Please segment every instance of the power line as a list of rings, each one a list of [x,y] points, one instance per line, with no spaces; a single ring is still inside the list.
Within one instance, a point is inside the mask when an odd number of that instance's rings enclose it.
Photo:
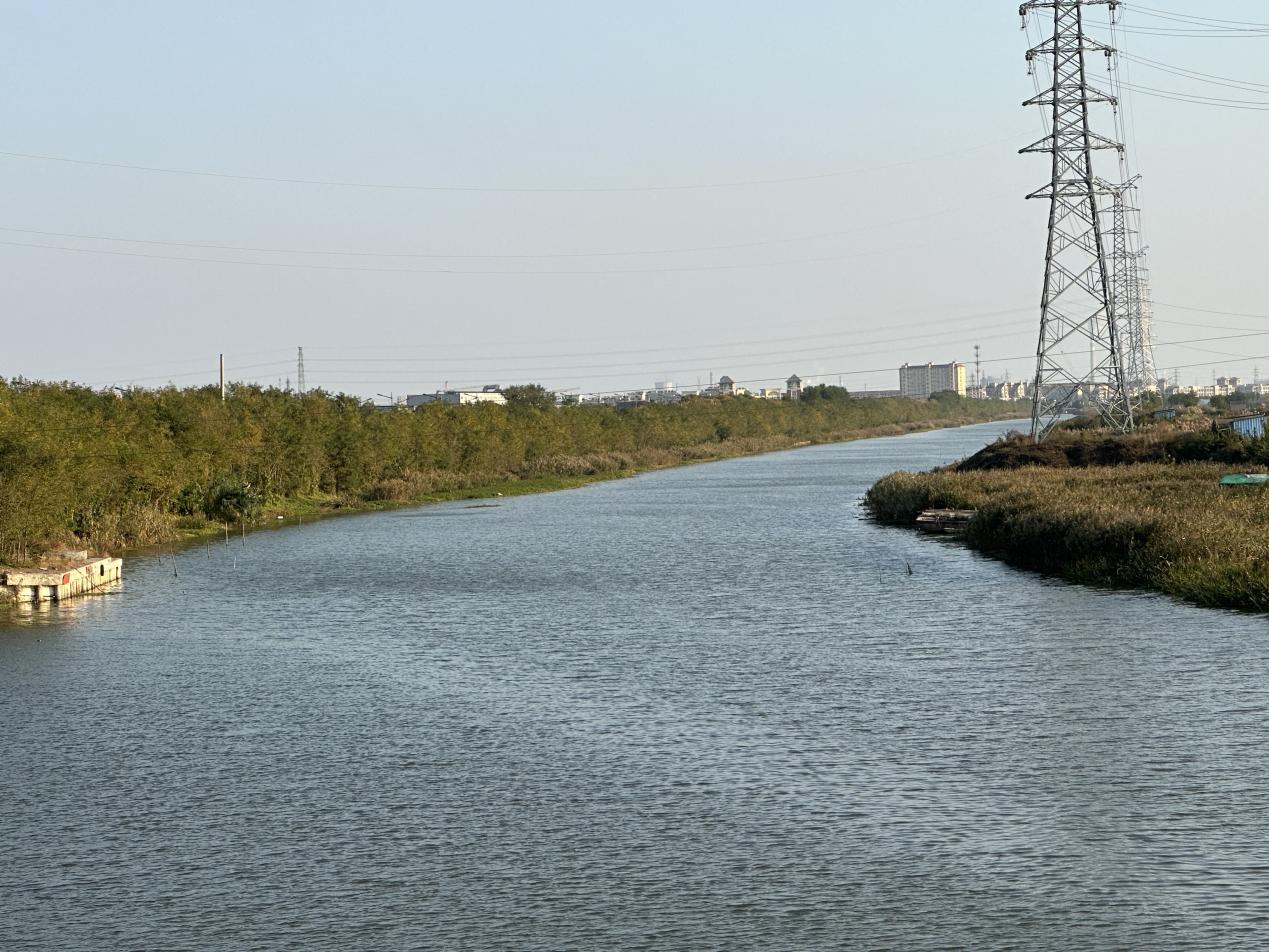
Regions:
[[[1158,27],[1128,27],[1120,26],[1121,31],[1132,34],[1191,39],[1228,39],[1263,38],[1269,35],[1269,29],[1240,30],[1212,29],[1189,29]],[[1102,29],[1106,28],[1099,24],[1090,24],[1090,26]]]
[[[1174,12],[1135,3],[1123,3],[1123,7],[1128,10],[1140,12],[1148,16],[1176,21],[1204,24],[1213,24],[1269,30],[1269,23],[1232,20],[1205,17],[1194,14]]]
[[[1264,337],[1269,335],[1269,331],[1262,331],[1161,342],[1156,346],[1202,349],[1191,345]],[[857,376],[893,372],[893,365],[860,370],[843,370],[823,371],[812,376]],[[982,364],[996,364],[1009,363],[1031,359],[1034,354],[1023,354],[1011,357],[983,359]],[[1269,359],[1269,355],[1240,355],[1228,354],[1227,359],[1242,361]],[[348,384],[357,383],[376,384],[384,382],[383,378],[363,380],[343,379],[334,382]],[[1195,366],[1217,366],[1220,362],[1214,362],[1171,366],[1166,369],[1182,369]],[[244,370],[283,366],[284,365],[250,365],[234,368],[234,372],[240,372]],[[836,354],[832,355],[818,355],[825,360],[838,360],[852,355]],[[569,379],[593,379],[603,376],[612,376],[611,372],[603,374],[595,374],[590,377],[573,375]],[[751,383],[777,381],[783,378],[750,379],[738,382]],[[645,372],[640,368],[627,367],[628,372],[632,374]],[[1078,356],[1079,352],[1064,352],[1059,356]],[[595,368],[565,368],[564,373],[574,370]],[[859,357],[859,349],[854,349],[851,354]],[[890,342],[882,341],[869,342],[874,345]],[[757,362],[741,366],[761,366]],[[607,391],[607,393],[620,393],[624,390]],[[163,376],[149,379],[164,379]],[[765,355],[769,358],[778,355]],[[700,361],[705,365],[709,361]]]
[[[1214,85],[1254,92],[1259,91],[1269,91],[1269,84],[1264,84],[1240,80],[1230,77],[1196,71],[1128,53],[1120,49],[1118,56],[1133,63],[1185,78]]]
[[[512,186],[416,184],[308,178],[289,176],[269,176],[103,161],[18,151],[0,151],[0,157],[148,173],[264,183],[372,190],[421,192],[534,193],[568,193],[585,194],[608,193],[637,193],[704,190],[804,183],[906,167],[981,151],[1011,140],[1001,139],[963,149],[926,155],[904,161],[851,168],[801,176],[680,184],[623,186]]]
[[[1175,90],[1162,89],[1155,87],[1130,84],[1124,81],[1122,87],[1131,91],[1154,97],[1202,105],[1208,105],[1229,108],[1240,108],[1252,111],[1269,111],[1269,100],[1240,100],[1221,97],[1215,97]]]
[[[785,353],[775,352],[736,356],[726,359],[704,357],[675,362],[673,370],[667,364],[653,365],[620,364],[481,370],[484,377],[512,376],[518,374],[559,376],[571,381],[605,380],[614,376],[651,376],[666,369],[675,372],[706,370],[725,365],[730,371],[764,366],[776,359],[791,363],[797,361],[788,359],[790,355],[802,356],[803,350]],[[398,369],[378,371],[359,366],[346,369],[347,376],[329,378],[327,382],[345,385],[380,385],[388,383],[418,384],[418,376]],[[807,361],[818,360],[836,361],[884,352],[888,345],[910,341],[910,337],[868,342],[869,350],[862,350],[857,346],[844,353],[806,355]],[[1205,337],[1158,343],[1154,346],[1186,347],[1192,344],[1209,343],[1269,336],[1269,331]],[[1086,357],[1086,351],[1057,351],[1057,357]],[[451,376],[472,380],[480,379],[474,374],[458,374],[451,372]],[[999,340],[1018,335],[992,336],[990,340]],[[982,336],[972,330],[962,336]],[[996,330],[996,328],[980,328],[976,331]],[[1026,358],[1003,358],[1008,361]],[[861,371],[858,373],[871,373],[880,371]],[[1017,333],[1031,333],[1028,329]]]
[[[89,383],[88,386],[102,386],[109,385],[112,381],[125,380],[132,382],[140,381],[173,380],[204,376],[214,379],[216,372],[213,368],[203,370],[169,374],[161,374],[135,377],[123,375],[117,376],[109,380],[105,380]],[[256,369],[275,369],[288,368],[292,366],[291,361],[276,361],[274,362],[243,365],[226,369],[227,373]]]
[[[1221,316],[1228,316],[1258,319],[1269,319],[1269,314],[1239,312],[1201,308],[1155,301],[1155,306],[1176,310],[1198,313],[1203,313]]]
[[[825,370],[807,375],[811,377],[855,377],[888,373],[895,373],[897,368],[892,365],[860,370]],[[995,365],[1033,360],[1034,352],[1007,357],[984,359],[983,364]],[[739,384],[750,385],[785,382],[785,377],[772,377],[770,378],[745,378],[735,380]],[[1211,362],[1169,366],[1163,369],[1169,370],[1196,367],[1218,366],[1228,361],[1213,361]],[[631,392],[631,387],[611,390],[587,391],[589,396],[617,395]],[[1269,355],[1254,355],[1235,359],[1246,361],[1257,360],[1269,360]],[[359,383],[374,384],[379,381],[368,380],[364,381],[347,380],[339,382],[347,384]],[[1078,357],[1081,352],[1066,352],[1059,356]],[[836,355],[827,359],[836,359],[843,355]]]
[[[1219,336],[1172,342],[1160,342],[1156,346],[1186,347],[1193,344],[1220,342],[1232,340],[1238,340],[1257,337],[1269,336],[1269,331],[1252,331],[1240,334]]]
[[[816,334],[752,339],[696,345],[663,345],[658,347],[557,353],[454,354],[437,356],[434,347],[428,347],[427,363],[479,363],[508,360],[557,360],[670,353],[679,354],[709,348],[755,347],[772,344],[821,341],[837,338],[850,337],[856,346],[869,346],[880,342],[869,339],[858,340],[858,331],[834,331]],[[903,324],[908,331],[931,326],[940,327],[989,318],[1026,313],[1030,308],[1011,308],[992,311],[962,314],[950,317]],[[368,356],[349,358],[331,358],[313,357],[314,349],[309,347],[308,363],[418,363],[422,358]],[[187,372],[167,373],[142,376],[117,375],[113,380],[148,381],[196,377],[205,374],[205,369]],[[250,364],[227,368],[232,372],[248,369],[267,368],[280,369],[287,366],[286,362],[279,360],[267,363]],[[748,355],[717,354],[691,358],[703,362],[723,363]],[[159,365],[152,363],[123,369],[140,369]],[[201,360],[214,361],[214,357],[179,361],[185,363]],[[442,367],[432,367],[430,371],[450,373]],[[90,386],[104,385],[106,380],[84,384]],[[278,349],[256,353],[278,354]],[[496,374],[499,370],[486,370],[481,373]],[[894,312],[876,317],[894,317]],[[515,373],[534,368],[516,368]],[[340,353],[348,353],[347,348],[341,348]]]
[[[1237,105],[1230,103],[1218,102],[1185,95],[1169,95],[1160,93],[1137,90],[1138,94],[1146,97],[1168,101],[1201,106],[1209,108],[1239,111],[1269,111],[1269,103],[1264,106],[1248,105]]]
[[[805,354],[810,358],[818,356],[801,349],[738,354],[705,354],[667,362],[650,363],[640,366],[627,362],[546,367],[489,368],[479,372],[487,376],[530,373],[575,374],[580,371],[605,371],[592,376],[606,376],[615,371],[644,374],[674,369],[679,370],[722,365],[735,365],[737,361],[760,357],[763,361]],[[658,348],[563,354],[506,355],[438,358],[450,362],[461,361],[500,360],[512,357],[527,360],[539,360],[647,354],[670,351],[682,353],[683,347]],[[901,337],[858,339],[850,341],[850,354],[857,357],[867,352],[860,348],[877,348],[912,340],[910,331],[923,325],[907,325],[909,333]],[[1183,347],[1188,345],[1259,337],[1269,332],[1246,331],[1246,333],[1161,342],[1157,346]],[[308,357],[308,362],[349,364],[384,363],[411,363],[410,358],[382,357],[324,359]],[[963,330],[923,336],[922,340],[951,336],[978,336],[1015,326],[1011,323],[1000,325],[981,325]],[[834,332],[823,335],[808,335],[802,338],[781,338],[736,342],[726,346],[747,346],[803,340],[816,340],[834,337],[853,336],[854,332]],[[361,374],[371,373],[375,379],[356,382],[413,382],[418,377],[388,376],[401,373],[393,370],[371,371],[361,366],[353,366],[352,371]],[[209,370],[137,377],[115,377],[133,382],[164,381],[212,375]],[[234,374],[250,370],[275,371],[289,366],[284,360],[235,366],[227,369]],[[1160,306],[1228,316],[1269,319],[1269,315],[1190,308],[1160,302]],[[962,316],[951,320],[975,320],[984,317],[1023,313],[1024,309],[1009,310]],[[1207,327],[1211,325],[1164,321],[1184,326]],[[440,368],[420,369],[423,373],[440,372]],[[104,385],[107,381],[97,381],[88,386]],[[450,370],[444,372],[454,376],[460,375]],[[1227,328],[1240,331],[1244,328]]]
[[[638,369],[649,373],[704,368],[723,365],[730,367],[754,365],[738,362],[751,359],[758,359],[765,363],[773,359],[809,355],[805,347],[791,350],[759,352],[724,356],[712,355],[685,358],[642,365]],[[508,376],[518,374],[574,373],[580,371],[603,371],[610,372],[622,370],[634,373],[637,369],[627,361],[618,363],[560,366],[514,367],[482,369],[481,373],[489,377]],[[311,358],[310,363],[323,363],[354,364],[350,371],[374,376],[378,379],[405,382],[417,379],[417,373],[405,378],[400,375],[409,371],[403,368],[368,369],[364,365],[373,361],[352,359],[334,359],[322,361]],[[860,356],[860,347],[874,348],[911,342],[911,335],[871,341],[851,347],[851,355]],[[952,336],[958,337],[966,335],[964,331],[948,331],[943,333],[924,335],[922,341],[933,341],[937,338]],[[1015,322],[1009,324],[987,327],[978,330],[995,332],[1018,327]],[[379,358],[383,362],[398,362],[393,358]],[[1022,328],[1019,333],[1030,333],[1030,328]],[[423,372],[443,372],[432,368]]]
[[[1251,329],[1243,326],[1203,323],[1191,321],[1180,321],[1156,318],[1153,323],[1177,327],[1198,328],[1208,330],[1247,331]]]
[[[858,331],[840,330],[825,333],[739,340],[695,345],[676,344],[645,348],[627,348],[610,350],[539,353],[496,353],[436,355],[434,347],[426,347],[429,362],[450,363],[475,363],[506,360],[542,360],[587,359],[601,357],[691,352],[709,348],[753,347],[774,344],[820,341],[846,337],[856,338]],[[1009,308],[990,311],[965,313],[929,321],[907,322],[903,326],[910,331],[926,327],[952,325],[989,318],[1026,313],[1030,308]],[[119,373],[112,379],[145,381],[196,377],[207,371],[201,370],[174,372],[141,376]],[[165,366],[168,362],[152,362],[145,364],[98,367],[99,370],[135,371]],[[241,365],[227,368],[231,371],[256,368],[281,368],[288,365],[281,359],[271,362]],[[372,354],[364,358],[366,362],[409,362],[419,359],[398,356],[404,348],[397,348],[393,358],[382,358]],[[215,354],[206,357],[181,359],[170,363],[182,364],[201,363],[205,366],[216,361]],[[282,354],[280,348],[236,355],[242,357]],[[928,311],[928,307],[874,315],[875,319],[891,318],[913,310]],[[709,358],[722,362],[736,355],[723,354]],[[323,358],[313,358],[314,349],[309,347],[309,363]],[[83,385],[88,386],[105,385],[102,381]],[[343,362],[356,362],[357,358],[346,358]],[[340,348],[340,353],[348,353],[350,348]]]
[[[1186,364],[1166,366],[1163,370],[1176,370],[1189,369],[1199,367],[1217,367],[1229,361],[1223,360],[1221,361],[1199,362]],[[1244,362],[1249,361],[1258,361],[1269,360],[1269,355],[1253,355],[1244,357],[1238,359]]]
[[[453,260],[524,260],[654,256],[734,250],[821,240],[872,232],[884,227],[907,224],[962,212],[972,205],[875,223],[860,227],[799,236],[701,246],[623,251],[493,254],[332,250],[226,244],[190,241],[143,239],[118,236],[41,230],[0,225],[0,232],[5,232],[62,239],[111,242],[152,246],[187,248],[230,252],[335,257]]]
[[[909,336],[881,340],[859,339],[857,331],[838,331],[796,337],[774,338],[694,346],[671,346],[595,352],[483,355],[470,355],[438,356],[431,354],[425,359],[432,362],[485,362],[503,360],[554,360],[575,358],[588,359],[596,357],[689,352],[706,347],[762,346],[769,344],[824,340],[830,338],[850,337],[855,345],[906,341],[914,329],[930,326],[939,326],[982,318],[1026,313],[1030,308],[1016,308],[1004,310],[907,324],[903,326]],[[311,363],[418,363],[420,358],[394,356],[390,357],[355,357],[323,358],[310,356]],[[707,359],[728,360],[748,355],[714,355]],[[953,330],[942,333],[958,334],[963,332]],[[976,332],[985,329],[977,326]],[[924,335],[923,339],[936,335]],[[1008,326],[1016,326],[1014,321]],[[315,351],[310,347],[310,355]],[[784,353],[797,353],[801,350]]]
[[[898,254],[899,250],[891,251],[875,250],[846,255],[741,264],[616,269],[570,270],[563,269],[541,270],[462,269],[444,268],[398,268],[328,265],[305,263],[217,259],[194,256],[167,255],[98,248],[82,248],[0,240],[0,246],[23,248],[70,253],[182,262],[307,271],[350,272],[389,274],[423,274],[469,276],[605,276],[639,274],[697,273],[754,270],[792,266],[832,263],[863,258]]]

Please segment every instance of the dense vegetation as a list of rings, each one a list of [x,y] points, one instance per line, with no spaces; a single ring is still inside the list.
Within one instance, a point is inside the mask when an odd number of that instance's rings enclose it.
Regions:
[[[1269,464],[1269,442],[1213,433],[1188,434],[1163,431],[1126,437],[1066,436],[1038,448],[1021,439],[1002,441],[958,466],[927,474],[898,473],[880,481],[868,494],[868,505],[877,518],[890,524],[911,526],[920,512],[931,507],[978,510],[965,535],[968,544],[1018,566],[1088,584],[1151,589],[1207,606],[1269,612],[1269,495],[1260,487],[1221,488],[1220,475]]]
[[[1269,466],[1269,441],[1242,438],[1231,432],[1188,432],[1169,425],[1158,425],[1127,435],[1112,435],[1103,431],[1055,430],[1048,440],[1039,444],[1021,435],[1015,435],[992,444],[955,466],[961,472],[984,470],[1016,469],[1026,466],[1041,466],[1053,468],[1084,468],[1094,466],[1117,466],[1140,463],[1218,462],[1232,466]]]
[[[380,505],[500,491],[512,492],[560,487],[643,469],[781,448],[807,441],[825,441],[1006,417],[1016,412],[1010,405],[977,401],[937,402],[852,400],[847,397],[792,403],[748,399],[690,400],[674,406],[644,406],[622,411],[603,406],[554,407],[539,388],[521,388],[510,407],[429,405],[417,411],[378,411],[353,397],[234,386],[223,404],[217,388],[145,390],[105,393],[74,385],[0,381],[0,560],[23,561],[51,545],[74,542],[114,551],[204,532],[218,524],[247,522],[266,514]]]

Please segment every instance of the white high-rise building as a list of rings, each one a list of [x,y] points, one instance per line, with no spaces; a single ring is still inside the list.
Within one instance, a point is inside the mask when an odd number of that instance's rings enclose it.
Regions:
[[[967,395],[967,377],[965,365],[956,362],[946,364],[904,365],[899,370],[901,396],[913,399],[927,399],[932,395],[939,392],[950,391],[962,396]]]

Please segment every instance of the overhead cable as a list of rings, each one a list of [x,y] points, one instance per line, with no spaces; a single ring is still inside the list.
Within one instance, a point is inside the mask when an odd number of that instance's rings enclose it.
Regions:
[[[1168,20],[1201,24],[1210,24],[1222,27],[1241,27],[1265,30],[1269,30],[1269,23],[1233,20],[1199,16],[1195,14],[1167,11],[1133,2],[1122,4],[1123,9],[1144,14],[1151,17]]]
[[[430,268],[394,268],[345,265],[328,265],[307,263],[218,259],[194,256],[167,255],[99,248],[82,248],[0,240],[0,246],[15,247],[72,253],[182,262],[309,271],[353,272],[391,274],[419,274],[485,276],[600,276],[738,271],[829,263],[886,255],[899,254],[898,250],[874,250],[852,254],[756,263],[644,268],[578,270],[517,270]]]
[[[423,192],[532,193],[635,193],[691,191],[802,183],[858,175],[921,164],[985,150],[1015,138],[1004,139],[983,143],[968,148],[925,155],[903,161],[850,168],[799,176],[678,184],[615,186],[515,186],[419,184],[258,175],[96,160],[20,151],[0,151],[0,157],[158,174],[277,184],[372,190]]]
[[[736,250],[830,239],[849,235],[874,232],[880,228],[923,221],[968,210],[966,206],[847,229],[797,236],[713,245],[622,251],[547,253],[455,253],[312,249],[226,244],[196,241],[132,238],[123,236],[51,231],[0,225],[0,232],[69,240],[96,241],[162,247],[188,248],[215,251],[303,256],[400,259],[449,260],[527,260],[654,256]]]

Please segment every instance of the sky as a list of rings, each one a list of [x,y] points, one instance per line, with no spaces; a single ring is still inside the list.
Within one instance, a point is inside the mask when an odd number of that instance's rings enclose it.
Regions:
[[[1048,206],[1023,198],[1048,180],[1045,158],[1017,153],[1042,135],[1040,111],[1020,106],[1032,93],[1016,0],[714,2],[363,2],[1,2],[0,176],[0,377],[80,381],[98,387],[213,383],[221,352],[231,379],[295,385],[297,347],[304,347],[307,385],[379,399],[449,387],[537,382],[562,391],[620,391],[671,381],[690,387],[725,374],[751,386],[774,386],[793,373],[857,390],[896,388],[899,364],[972,360],[979,344],[984,375],[1025,381],[1033,375]],[[1269,275],[1263,229],[1269,217],[1269,34],[1179,35],[1158,10],[1226,20],[1269,21],[1264,0],[1153,3],[1125,9],[1130,82],[1144,88],[1241,101],[1252,109],[1128,94],[1130,160],[1138,172],[1156,307],[1157,364],[1188,384],[1269,369]],[[1239,81],[1223,87],[1141,64],[1141,60]]]

